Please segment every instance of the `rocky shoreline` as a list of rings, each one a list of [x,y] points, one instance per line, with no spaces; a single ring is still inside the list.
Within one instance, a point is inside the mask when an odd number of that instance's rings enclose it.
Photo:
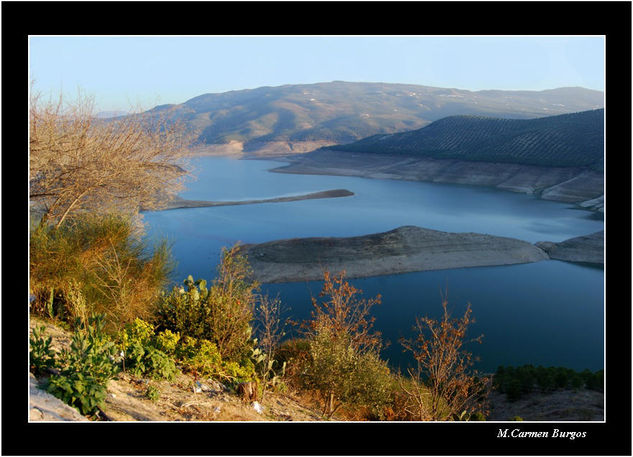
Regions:
[[[577,204],[589,210],[603,212],[604,175],[587,169],[571,167],[546,167],[505,163],[480,162],[446,159],[436,159],[368,153],[356,153],[319,149],[309,153],[284,157],[290,164],[270,170],[279,173],[337,175],[348,176],[355,176],[379,179],[393,179],[488,186],[515,192],[533,194],[543,199]]]
[[[166,206],[162,210],[209,207],[224,206],[244,205],[266,203],[270,203],[287,202],[314,199],[335,198],[353,196],[354,192],[344,189],[329,190],[294,196],[278,197],[265,199],[261,199],[233,201],[219,201],[189,200],[177,197],[168,202]]]

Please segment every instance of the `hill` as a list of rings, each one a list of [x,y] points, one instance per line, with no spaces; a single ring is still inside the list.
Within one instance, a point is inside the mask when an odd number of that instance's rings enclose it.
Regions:
[[[404,84],[336,82],[269,87],[200,95],[181,104],[156,106],[150,113],[162,113],[170,109],[174,118],[184,120],[196,134],[201,145],[214,146],[232,144],[234,150],[250,152],[262,151],[272,153],[303,152],[325,145],[348,143],[376,134],[386,134],[419,128],[444,117],[465,114],[524,119],[594,109],[603,107],[603,92],[579,88],[563,88],[541,91],[472,91]]]
[[[554,167],[585,167],[595,171],[603,171],[604,131],[604,109],[593,110],[534,119],[505,119],[476,116],[452,116],[436,121],[421,129],[388,135],[377,135],[349,144],[333,146],[330,148],[338,151],[389,154],[439,159],[454,159],[483,162],[524,164]]]

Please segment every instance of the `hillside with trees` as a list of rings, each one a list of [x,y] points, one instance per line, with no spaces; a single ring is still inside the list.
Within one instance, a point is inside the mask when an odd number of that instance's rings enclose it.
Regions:
[[[595,171],[603,171],[604,145],[604,109],[600,109],[526,120],[475,116],[452,116],[437,121],[421,129],[389,135],[375,135],[353,143],[333,146],[328,149],[348,152],[388,154],[439,159],[454,159],[470,161],[562,167],[585,167]]]

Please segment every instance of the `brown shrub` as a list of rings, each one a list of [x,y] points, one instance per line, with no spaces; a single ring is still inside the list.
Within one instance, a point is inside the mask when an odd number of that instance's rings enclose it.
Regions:
[[[426,317],[416,319],[417,336],[410,340],[401,340],[402,345],[412,353],[418,365],[416,370],[409,370],[410,382],[401,384],[407,397],[405,411],[420,420],[466,420],[475,413],[485,413],[485,402],[489,388],[489,378],[479,377],[475,371],[470,371],[473,364],[472,354],[463,348],[468,327],[474,321],[471,317],[472,311],[469,303],[462,319],[452,319],[447,308],[448,300],[442,299],[443,315],[439,321]],[[483,335],[468,341],[480,343]]]

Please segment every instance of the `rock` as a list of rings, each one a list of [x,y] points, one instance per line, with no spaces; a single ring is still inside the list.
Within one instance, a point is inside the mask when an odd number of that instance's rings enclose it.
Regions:
[[[77,410],[67,405],[57,398],[45,391],[39,388],[36,378],[30,373],[30,421],[88,421],[88,419],[80,414]]]
[[[208,387],[210,392],[215,393],[219,393],[224,392],[228,390],[226,386],[225,386],[221,383],[215,380],[209,379],[208,382]]]
[[[260,404],[260,403],[256,401],[252,403],[253,410],[254,409],[257,413],[262,414],[263,412],[263,408]]]
[[[448,269],[468,267],[503,265],[534,262],[548,259],[547,254],[541,249],[527,242],[510,238],[473,233],[449,233],[412,226],[404,226],[388,232],[345,238],[302,238],[281,240],[241,247],[243,253],[248,257],[256,279],[263,283],[321,280],[324,271],[337,272],[344,270],[349,278],[394,274],[408,272]]]

